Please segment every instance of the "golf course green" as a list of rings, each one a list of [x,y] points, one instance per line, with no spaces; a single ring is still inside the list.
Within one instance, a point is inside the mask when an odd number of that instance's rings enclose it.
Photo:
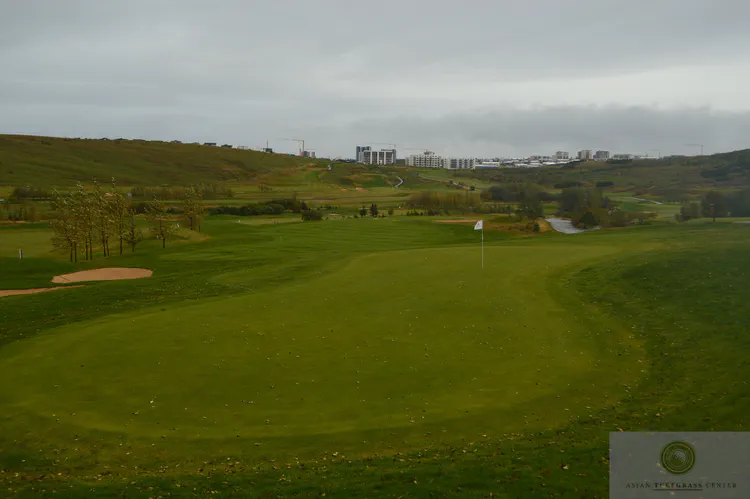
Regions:
[[[517,236],[486,230],[483,268],[478,234],[470,225],[438,223],[406,217],[277,224],[238,224],[236,218],[220,215],[206,220],[203,238],[180,240],[163,251],[157,241],[145,241],[136,253],[73,266],[51,252],[42,225],[0,230],[29,245],[30,258],[19,260],[4,247],[0,260],[5,290],[38,286],[60,272],[110,266],[152,268],[150,279],[88,283],[73,290],[0,298],[0,465],[0,485],[23,495],[64,491],[114,496],[125,481],[134,497],[187,484],[199,495],[215,488],[228,495],[273,490],[282,495],[388,493],[415,481],[438,493],[474,485],[516,498],[525,489],[532,496],[554,482],[558,494],[603,491],[607,432],[639,428],[741,428],[748,424],[747,385],[740,382],[749,340],[739,333],[747,323],[744,249],[750,241],[750,227],[733,224],[656,225],[567,236],[552,232]],[[724,404],[709,408],[687,396],[697,385]],[[714,331],[717,312],[726,326]],[[713,359],[731,359],[717,368]]]

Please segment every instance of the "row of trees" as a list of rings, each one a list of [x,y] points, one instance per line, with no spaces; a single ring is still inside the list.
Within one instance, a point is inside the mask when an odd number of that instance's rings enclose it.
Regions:
[[[37,221],[38,217],[37,209],[35,205],[26,203],[18,204],[13,204],[8,200],[0,203],[0,218],[12,222],[17,222],[22,221],[33,222]]]
[[[469,191],[457,192],[447,192],[428,190],[424,190],[412,194],[407,201],[407,206],[411,208],[438,209],[470,209],[482,203],[480,197],[474,192]]]
[[[675,216],[678,221],[685,221],[698,218],[714,216],[718,218],[729,217],[745,217],[750,216],[750,187],[739,191],[729,192],[709,191],[698,201],[684,201],[681,208],[680,213]]]
[[[131,188],[130,192],[131,198],[151,199],[155,198],[165,200],[182,200],[185,195],[185,187],[178,186],[174,187],[165,186],[157,187],[136,186]],[[228,198],[232,198],[234,194],[232,189],[224,184],[214,183],[210,184],[201,184],[191,187],[202,199],[211,200]]]
[[[50,224],[54,232],[53,244],[56,249],[68,252],[71,261],[78,261],[80,251],[86,260],[93,259],[95,247],[99,249],[106,258],[112,254],[111,244],[119,246],[119,254],[123,254],[125,246],[129,246],[134,253],[137,244],[144,239],[142,231],[137,227],[135,218],[136,212],[129,199],[121,194],[113,183],[110,189],[106,190],[98,183],[94,182],[93,189],[88,190],[80,183],[74,190],[65,194],[55,191],[53,195],[53,206],[55,217]],[[200,230],[204,211],[200,192],[194,187],[183,188],[180,218],[176,219],[168,210],[163,200],[154,198],[146,204],[145,215],[150,224],[150,231],[157,239],[161,239],[163,248],[176,231],[181,219],[190,230]]]
[[[114,187],[105,193],[100,184],[95,183],[92,191],[87,191],[82,184],[78,184],[75,190],[65,194],[55,191],[53,197],[53,208],[57,217],[50,223],[54,233],[53,242],[54,248],[69,252],[70,261],[78,261],[79,250],[83,250],[84,258],[88,260],[93,258],[95,243],[99,244],[104,256],[110,256],[110,242],[113,238],[118,241],[120,254],[122,254],[124,244],[130,244],[133,251],[143,237],[136,227],[128,201]]]
[[[261,203],[251,203],[240,206],[220,206],[213,208],[209,211],[209,215],[224,215],[247,216],[270,215],[278,215],[288,211],[296,213],[304,212],[312,209],[303,201],[299,201],[294,198],[292,199],[279,199]]]

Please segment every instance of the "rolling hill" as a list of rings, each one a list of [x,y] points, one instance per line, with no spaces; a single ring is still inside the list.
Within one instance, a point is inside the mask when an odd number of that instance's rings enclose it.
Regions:
[[[114,177],[120,185],[143,185],[184,184],[232,180],[247,181],[270,171],[291,168],[323,165],[320,160],[246,150],[190,144],[137,140],[76,139],[10,135],[0,135],[0,185],[20,186],[29,184],[50,186],[61,185],[71,185],[77,182],[89,182],[93,179],[108,181]]]

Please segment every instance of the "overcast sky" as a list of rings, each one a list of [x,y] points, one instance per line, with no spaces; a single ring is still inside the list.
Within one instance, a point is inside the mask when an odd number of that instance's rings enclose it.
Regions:
[[[275,150],[292,152],[297,146],[279,138],[301,138],[319,155],[353,157],[356,144],[395,142],[401,156],[419,151],[405,148],[428,148],[446,155],[496,156],[549,154],[557,150],[602,149],[643,154],[696,153],[700,149],[686,144],[704,143],[706,153],[750,147],[750,0],[380,0],[376,2],[355,0],[147,0],[0,0],[0,133],[220,142],[259,148],[267,139]]]

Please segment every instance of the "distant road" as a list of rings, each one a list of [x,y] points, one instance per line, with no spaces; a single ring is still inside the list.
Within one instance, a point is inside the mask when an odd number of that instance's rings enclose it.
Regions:
[[[398,180],[399,178],[399,183],[394,187],[398,188],[402,183],[403,185],[404,180],[401,177],[397,176]]]
[[[561,219],[557,218],[546,218],[545,220],[551,225],[553,229],[559,232],[566,234],[575,234],[589,231],[598,229],[598,227],[591,229],[580,229],[575,227],[570,220]]]
[[[658,205],[662,205],[664,203],[653,200],[641,198],[633,197],[631,198],[637,200],[641,201],[645,201],[654,203]]]

